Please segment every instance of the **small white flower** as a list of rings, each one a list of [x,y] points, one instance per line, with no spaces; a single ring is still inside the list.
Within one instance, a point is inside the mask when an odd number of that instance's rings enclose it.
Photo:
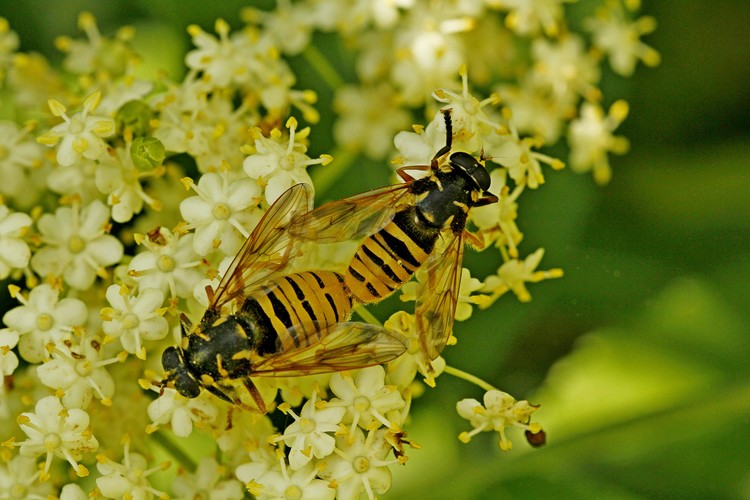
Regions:
[[[541,137],[545,144],[555,144],[560,137],[565,123],[564,118],[572,108],[562,108],[548,93],[533,84],[529,78],[524,78],[517,84],[505,84],[500,86],[497,91],[504,105],[512,111],[513,122],[520,134]]]
[[[164,293],[160,290],[152,288],[143,288],[137,296],[130,295],[126,286],[111,285],[106,292],[107,299],[111,306],[102,309],[101,314],[103,320],[102,329],[109,336],[118,338],[126,351],[142,359],[146,359],[146,350],[142,344],[144,340],[160,340],[168,334],[168,322],[163,316],[165,310],[161,307],[164,301]]]
[[[180,202],[180,211],[182,216],[195,231],[193,246],[196,253],[204,256],[218,247],[227,255],[235,255],[249,234],[249,228],[253,228],[262,214],[255,208],[263,198],[260,187],[255,181],[247,178],[241,178],[230,182],[228,164],[221,174],[209,173],[202,175],[197,184],[188,178],[184,179],[186,186],[190,186],[197,194]]]
[[[13,213],[5,204],[0,204],[0,281],[8,277],[13,269],[20,269],[24,268],[28,265],[31,255],[30,249],[27,244],[22,238],[32,223],[31,219],[27,214],[19,212]]]
[[[641,41],[640,37],[654,31],[656,27],[656,20],[650,16],[644,16],[634,20],[628,19],[620,2],[607,2],[597,10],[596,17],[585,19],[585,28],[592,33],[594,44],[605,52],[609,57],[610,65],[615,72],[623,76],[631,76],[639,59],[649,66],[657,66],[660,61],[660,55],[656,50]]]
[[[167,150],[178,153],[186,152],[196,157],[209,153],[213,130],[210,121],[206,121],[202,113],[206,106],[207,96],[210,88],[205,80],[186,78],[179,86],[171,84],[166,92],[156,95],[151,103],[159,112],[159,117],[152,135],[161,141]]]
[[[205,457],[200,460],[194,473],[188,473],[182,469],[179,469],[176,477],[172,483],[171,487],[173,495],[170,497],[176,500],[195,500],[197,495],[202,495],[203,498],[221,500],[241,500],[244,496],[243,486],[237,479],[224,479],[227,475],[225,467],[218,464],[213,457]]]
[[[517,246],[524,237],[516,223],[518,208],[517,199],[524,190],[526,185],[516,186],[511,193],[507,187],[508,169],[495,169],[490,173],[491,185],[489,190],[493,193],[498,193],[498,203],[473,208],[470,214],[471,221],[481,230],[483,234],[489,236],[490,240],[494,239],[496,245],[506,247],[511,258],[518,258]]]
[[[315,160],[311,159],[305,154],[306,148],[301,144],[295,141],[296,135],[305,136],[309,133],[309,129],[305,129],[297,133],[297,121],[293,117],[288,120],[286,125],[289,130],[289,138],[285,141],[278,129],[272,130],[270,138],[266,138],[256,129],[254,136],[256,153],[249,156],[243,161],[243,168],[248,177],[257,181],[261,186],[265,186],[265,197],[269,204],[274,202],[285,191],[298,182],[313,185],[306,168],[314,164],[326,164],[332,159],[325,155]]]
[[[461,273],[460,284],[454,317],[458,321],[465,321],[471,317],[473,309],[473,305],[480,304],[485,300],[483,295],[471,295],[475,292],[482,288],[483,284],[478,278],[472,278],[468,269],[462,268]],[[424,269],[420,269],[416,276],[418,281],[411,281],[405,284],[401,289],[401,294],[400,299],[403,301],[412,301],[417,299],[417,295],[424,285],[427,274]]]
[[[34,413],[25,412],[19,416],[18,422],[23,432],[27,435],[27,439],[18,443],[22,455],[30,457],[37,457],[41,455],[46,455],[46,461],[41,473],[43,479],[49,477],[49,470],[54,456],[67,460],[80,478],[88,475],[88,469],[77,462],[86,453],[95,451],[98,447],[98,442],[89,429],[89,414],[82,409],[66,409],[57,397],[51,396],[42,399],[37,402]]]
[[[359,370],[354,376],[346,372],[337,372],[330,378],[330,390],[339,398],[328,402],[330,406],[341,406],[347,408],[347,420],[351,422],[351,433],[358,425],[363,428],[370,428],[381,424],[390,427],[394,426],[386,417],[386,413],[402,408],[406,403],[395,385],[385,385],[385,371],[382,366],[377,365]]]
[[[0,121],[0,177],[3,181],[0,185],[0,194],[12,197],[27,196],[23,191],[31,169],[37,168],[42,165],[43,157],[43,150],[32,138],[30,132],[30,127],[20,128],[17,124],[7,121]]]
[[[496,6],[508,11],[505,21],[506,26],[511,30],[520,35],[536,35],[541,29],[549,36],[556,36],[559,31],[559,24],[564,22],[564,12],[562,4],[569,0],[488,0],[487,3],[491,6]]]
[[[96,171],[99,166],[99,161],[89,160],[85,158],[68,167],[58,167],[52,168],[46,176],[46,185],[49,190],[55,193],[63,195],[69,195],[79,197],[82,203],[87,203],[92,200],[101,198],[101,193],[96,185]]]
[[[101,400],[106,406],[111,406],[115,388],[114,380],[105,368],[106,365],[118,362],[122,358],[100,359],[100,353],[95,344],[84,342],[79,346],[74,346],[69,349],[56,348],[52,354],[52,359],[37,367],[37,373],[41,382],[48,387],[63,392],[62,401],[66,408],[86,408],[94,396]]]
[[[608,158],[608,153],[623,154],[629,149],[629,143],[625,137],[613,135],[614,130],[624,121],[628,113],[628,104],[622,100],[618,100],[611,106],[606,116],[599,105],[586,102],[582,104],[579,118],[572,121],[568,130],[568,142],[570,146],[570,160],[571,168],[577,172],[593,171],[595,181],[599,184],[605,184],[611,179],[611,170]]]
[[[268,415],[262,415],[247,411],[235,411],[234,407],[222,405],[222,414],[216,420],[213,426],[217,435],[216,444],[225,457],[237,457],[234,463],[239,463],[249,459],[251,463],[238,466],[236,470],[236,475],[241,481],[246,482],[257,476],[247,477],[241,476],[239,470],[245,466],[259,463],[276,464],[276,446],[271,444],[276,436],[277,431]],[[231,428],[227,428],[227,421],[231,418]]]
[[[508,169],[508,173],[518,186],[526,186],[534,190],[546,181],[542,172],[542,165],[546,164],[556,170],[564,168],[564,163],[557,159],[534,150],[542,146],[541,138],[520,137],[511,117],[510,111],[506,108],[503,112],[506,122],[505,133],[492,134],[486,138],[484,145],[485,153],[491,157],[492,161]]]
[[[393,88],[382,81],[379,85],[362,87],[354,86],[348,86],[337,89],[334,104],[334,109],[340,117],[335,122],[333,132],[338,144],[343,145],[355,150],[362,150],[369,158],[380,159],[386,156],[392,150],[394,134],[408,125],[410,120],[410,114],[399,105],[398,96]]]
[[[250,117],[246,106],[236,107],[232,100],[232,94],[220,92],[211,95],[200,111],[200,121],[211,126],[211,134],[210,139],[207,143],[207,149],[200,154],[195,154],[195,159],[199,172],[203,173],[220,171],[226,165],[240,165],[246,156],[243,152],[243,146],[249,142],[251,124],[256,122],[255,118]]]
[[[202,71],[209,81],[217,87],[228,87],[230,84],[245,81],[252,72],[250,68],[254,62],[250,56],[252,43],[251,38],[243,32],[239,32],[233,36],[229,36],[230,26],[222,19],[218,19],[215,23],[215,31],[219,35],[218,39],[214,36],[206,32],[196,25],[189,26],[188,31],[196,48],[188,53],[185,58],[186,65],[192,69]]]
[[[16,292],[15,297],[23,304],[8,311],[3,317],[3,321],[11,331],[18,333],[21,337],[19,343],[19,352],[22,358],[31,363],[37,363],[49,357],[49,353],[45,347],[48,343],[58,344],[71,337],[73,331],[86,323],[88,312],[84,303],[77,299],[71,298],[59,299],[59,292],[46,283],[33,288],[27,298]]]
[[[497,103],[499,99],[497,95],[493,95],[480,101],[469,92],[468,73],[465,64],[460,69],[460,73],[462,84],[462,89],[460,93],[455,92],[445,89],[438,89],[433,93],[433,97],[440,102],[445,104],[444,108],[450,108],[454,137],[454,148],[458,147],[465,151],[480,151],[483,147],[483,137],[499,130],[501,125],[494,121],[487,115],[486,108]],[[432,121],[444,121],[443,112],[437,112]]]
[[[19,340],[19,333],[7,328],[5,328],[0,330],[0,374],[7,377],[13,374],[19,363],[18,358],[12,350],[17,344]]]
[[[534,63],[530,82],[539,88],[549,90],[557,103],[562,106],[569,105],[579,96],[597,96],[601,93],[595,87],[600,78],[600,70],[597,60],[585,50],[585,45],[582,37],[569,33],[552,41],[542,38],[535,39],[532,43],[532,52]]]
[[[74,483],[68,483],[62,487],[59,497],[60,500],[89,500],[89,496],[78,484]]]
[[[313,16],[312,5],[307,3],[293,3],[288,0],[277,1],[277,9],[271,12],[250,8],[243,10],[243,18],[247,21],[252,21],[262,24],[264,32],[271,38],[272,42],[288,55],[295,55],[303,51],[310,43],[314,26],[316,22]]]
[[[369,431],[366,439],[362,430],[355,428],[352,438],[342,436],[337,439],[337,453],[324,460],[326,467],[318,474],[326,480],[334,480],[337,486],[336,497],[340,500],[355,500],[359,498],[361,493],[365,492],[370,500],[374,500],[376,494],[383,495],[390,489],[392,477],[389,466],[398,463],[397,459],[386,459],[392,448],[385,438],[388,431],[383,429]]]
[[[443,86],[445,82],[452,81],[466,59],[462,53],[466,50],[459,34],[471,30],[475,24],[473,20],[464,16],[454,16],[449,8],[419,3],[412,8],[399,29],[393,36],[394,51],[399,57],[391,57],[390,77],[406,104],[415,105],[422,104],[435,88]]]
[[[446,139],[446,135],[445,122],[442,113],[438,113],[426,127],[418,127],[415,132],[400,131],[394,138],[394,144],[399,154],[398,163],[404,165],[429,165],[436,152],[445,145]]]
[[[68,37],[59,37],[56,41],[57,48],[66,53],[63,65],[70,72],[76,74],[96,74],[100,80],[109,81],[124,73],[129,64],[135,57],[133,50],[128,42],[132,39],[134,29],[126,27],[118,30],[115,37],[105,37],[99,31],[94,16],[89,12],[81,12],[78,17],[78,28],[85,33],[86,39],[72,39]]]
[[[70,166],[82,158],[95,160],[99,158],[105,153],[107,145],[102,138],[112,136],[115,131],[114,119],[108,117],[90,114],[96,109],[101,98],[101,92],[97,91],[86,98],[82,112],[69,117],[63,104],[53,99],[48,102],[53,115],[63,118],[64,122],[54,127],[37,139],[41,143],[51,147],[60,142],[57,154],[57,162],[62,166]]]
[[[249,481],[248,490],[259,500],[280,500],[284,499],[307,500],[332,500],[336,492],[327,482],[316,477],[320,470],[311,464],[296,470],[289,471],[281,456],[279,466],[268,471],[256,479]]]
[[[134,166],[130,155],[130,147],[113,149],[110,154],[103,156],[95,172],[96,187],[102,193],[107,194],[107,202],[112,208],[112,219],[117,222],[123,223],[131,220],[135,214],[140,213],[145,202],[156,209],[160,208],[160,203],[146,194],[141,183],[144,179],[158,175],[163,170],[149,171],[145,172],[141,171]]]
[[[106,233],[109,221],[109,210],[100,200],[94,200],[82,209],[77,205],[70,207],[59,207],[54,214],[44,214],[38,221],[38,226],[44,246],[31,258],[31,266],[41,276],[62,276],[71,287],[81,290],[88,289],[93,283],[97,276],[106,277],[107,273],[105,268],[119,262],[123,255],[123,245],[118,239]]]
[[[147,459],[139,454],[130,452],[130,439],[125,435],[124,442],[124,454],[122,462],[116,462],[101,454],[97,456],[97,468],[102,477],[96,479],[97,486],[103,496],[107,498],[119,498],[146,499],[155,497],[166,498],[166,494],[152,487],[147,477],[154,473],[163,470],[169,466],[168,461],[149,469]]]
[[[458,402],[456,406],[458,414],[469,421],[473,427],[473,431],[460,433],[459,439],[466,444],[475,435],[483,431],[494,431],[499,433],[499,447],[504,451],[508,451],[512,448],[512,444],[505,435],[505,428],[514,426],[537,433],[542,429],[538,424],[529,424],[531,415],[540,408],[536,405],[532,405],[526,400],[518,401],[507,393],[496,390],[491,390],[484,393],[484,406],[475,399],[464,399]]]
[[[129,74],[122,78],[110,81],[105,84],[105,94],[98,108],[102,114],[113,115],[125,104],[131,101],[143,99],[153,88],[154,84],[151,82],[137,79]]]
[[[172,297],[187,297],[191,295],[194,287],[203,277],[202,273],[196,268],[201,264],[200,258],[193,249],[192,234],[182,235],[174,233],[163,227],[159,227],[140,240],[144,249],[133,258],[128,267],[128,273],[138,284],[141,289],[154,288],[164,292],[168,291]]]
[[[544,249],[540,248],[523,260],[512,259],[502,264],[496,275],[489,276],[485,281],[484,290],[492,293],[492,298],[484,307],[492,303],[495,299],[509,290],[513,292],[521,302],[529,302],[532,298],[525,285],[526,282],[536,283],[542,280],[562,277],[563,271],[558,268],[545,271],[535,271],[544,254]]]
[[[316,404],[317,393],[313,393],[313,397],[303,406],[299,416],[291,410],[286,411],[296,420],[286,428],[282,437],[286,444],[292,447],[289,453],[289,462],[292,469],[297,470],[308,464],[313,457],[322,458],[331,454],[335,445],[335,439],[332,435],[328,434],[337,430],[346,411],[345,407],[337,407],[329,406],[321,400],[319,409]]]
[[[0,18],[0,65],[4,70],[10,62],[12,57],[19,47],[20,43],[18,35],[15,31],[11,30],[8,21],[4,18]]]
[[[430,362],[423,355],[420,349],[419,338],[417,333],[415,316],[404,311],[399,311],[385,321],[384,328],[401,334],[408,340],[408,347],[405,353],[387,364],[387,373],[388,381],[402,390],[409,388],[415,379],[417,372],[422,373],[426,378],[426,382],[431,386],[435,385],[434,378],[441,373],[444,365],[443,357],[439,357]],[[397,422],[399,425],[403,422]]]
[[[188,437],[192,432],[194,423],[199,426],[203,427],[215,421],[218,415],[218,408],[206,397],[200,397],[192,399],[188,399],[181,396],[173,389],[165,388],[160,396],[148,405],[148,414],[153,423],[147,428],[148,432],[153,432],[161,425],[170,423],[173,432],[180,437]]]
[[[39,482],[39,471],[35,459],[21,455],[17,455],[9,460],[3,459],[0,463],[0,498],[7,499],[23,498],[36,499],[40,499],[50,498],[53,494],[53,486],[51,482]]]

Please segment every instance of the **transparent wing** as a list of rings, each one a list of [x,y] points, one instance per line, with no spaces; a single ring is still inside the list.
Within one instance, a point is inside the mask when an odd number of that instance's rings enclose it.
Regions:
[[[312,188],[305,184],[296,184],[283,193],[269,208],[245,242],[225,273],[215,292],[209,309],[219,308],[245,291],[252,289],[285,268],[288,263],[299,251],[300,242],[288,229],[290,224],[312,208]],[[299,223],[297,227],[302,228],[305,223]]]
[[[346,322],[333,325],[329,331],[323,332],[320,340],[309,345],[291,349],[259,360],[253,363],[253,372],[250,376],[298,376],[356,369],[388,362],[398,357],[406,351],[408,343],[404,337],[381,326],[358,322]]]
[[[378,231],[391,221],[395,213],[416,201],[416,196],[409,189],[410,183],[404,183],[381,188],[343,199],[325,204],[311,211],[298,219],[291,224],[289,231],[297,237],[307,240],[314,240],[321,243],[327,243],[364,238]]]
[[[417,296],[416,305],[416,325],[421,351],[427,356],[429,360],[433,360],[439,356],[451,335],[460,286],[463,253],[464,249],[463,238],[463,231],[458,235],[452,234],[451,239],[443,252],[433,252],[425,264],[427,279],[421,286]]]

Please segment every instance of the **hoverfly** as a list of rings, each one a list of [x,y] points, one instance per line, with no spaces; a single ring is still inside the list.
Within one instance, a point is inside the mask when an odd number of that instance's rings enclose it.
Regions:
[[[450,338],[460,283],[465,237],[476,247],[484,246],[477,237],[466,230],[469,209],[497,202],[498,198],[489,192],[490,180],[488,171],[475,157],[465,152],[450,153],[452,145],[452,124],[450,109],[443,110],[446,127],[446,144],[434,156],[430,165],[401,167],[396,173],[406,182],[370,191],[326,204],[302,216],[291,224],[289,232],[324,243],[352,239],[363,239],[345,271],[345,282],[356,302],[365,304],[381,301],[403,285],[420,267],[425,269],[427,277],[417,294],[416,307],[417,329],[421,352],[428,362],[437,358]],[[427,171],[427,176],[417,179],[413,178],[407,171]],[[445,236],[444,252],[435,251],[437,240]]]
[[[308,271],[285,274],[286,265],[299,253],[301,240],[288,231],[289,224],[311,208],[311,188],[299,183],[285,192],[267,211],[231,263],[215,291],[208,287],[209,305],[201,320],[195,327],[182,315],[182,341],[180,345],[167,348],[161,357],[165,374],[161,387],[172,386],[184,397],[195,399],[203,388],[225,401],[253,410],[241,401],[237,386],[243,385],[253,398],[260,412],[265,414],[266,406],[251,377],[297,376],[355,369],[388,362],[406,351],[406,340],[380,326],[347,321],[354,304],[342,274],[329,271]],[[304,227],[304,222],[296,222],[297,229]]]

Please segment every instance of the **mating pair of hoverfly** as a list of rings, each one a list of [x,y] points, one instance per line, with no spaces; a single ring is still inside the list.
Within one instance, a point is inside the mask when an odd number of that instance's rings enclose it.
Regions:
[[[407,282],[419,268],[425,268],[427,277],[418,293],[416,303],[416,325],[421,353],[427,362],[437,358],[451,335],[460,281],[467,219],[470,208],[497,202],[497,197],[488,192],[490,177],[485,167],[475,157],[463,152],[450,153],[453,135],[450,110],[445,110],[446,144],[434,156],[430,165],[402,167],[397,173],[405,182],[333,202],[312,210],[311,189],[302,183],[290,188],[270,207],[233,260],[215,291],[208,287],[209,305],[201,321],[195,327],[182,315],[182,344],[165,349],[162,359],[165,375],[162,385],[174,387],[183,397],[197,398],[202,388],[229,402],[244,407],[236,388],[241,384],[249,391],[260,411],[265,414],[265,404],[250,377],[295,376],[350,370],[388,362],[406,352],[408,342],[399,334],[378,325],[348,321],[354,307],[384,299]],[[289,263],[299,254],[301,243],[312,240],[320,244],[348,240],[362,240],[345,272],[319,271],[289,272]],[[415,180],[406,170],[425,171],[427,175]],[[443,252],[434,247],[441,236],[447,237]]]

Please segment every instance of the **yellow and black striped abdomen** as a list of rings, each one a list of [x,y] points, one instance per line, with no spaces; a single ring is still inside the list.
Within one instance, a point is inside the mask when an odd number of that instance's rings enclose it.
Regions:
[[[397,213],[393,220],[378,232],[366,238],[358,248],[347,269],[345,279],[347,285],[355,299],[362,303],[379,302],[406,283],[432,252],[436,240],[440,233],[440,229],[427,226],[418,217],[414,207]]]
[[[308,271],[286,275],[276,279],[262,287],[247,298],[236,317],[246,323],[245,330],[254,337],[256,351],[262,355],[275,353],[293,347],[305,346],[317,342],[329,327],[348,319],[352,309],[352,299],[345,283],[344,276],[338,273],[327,271]]]

